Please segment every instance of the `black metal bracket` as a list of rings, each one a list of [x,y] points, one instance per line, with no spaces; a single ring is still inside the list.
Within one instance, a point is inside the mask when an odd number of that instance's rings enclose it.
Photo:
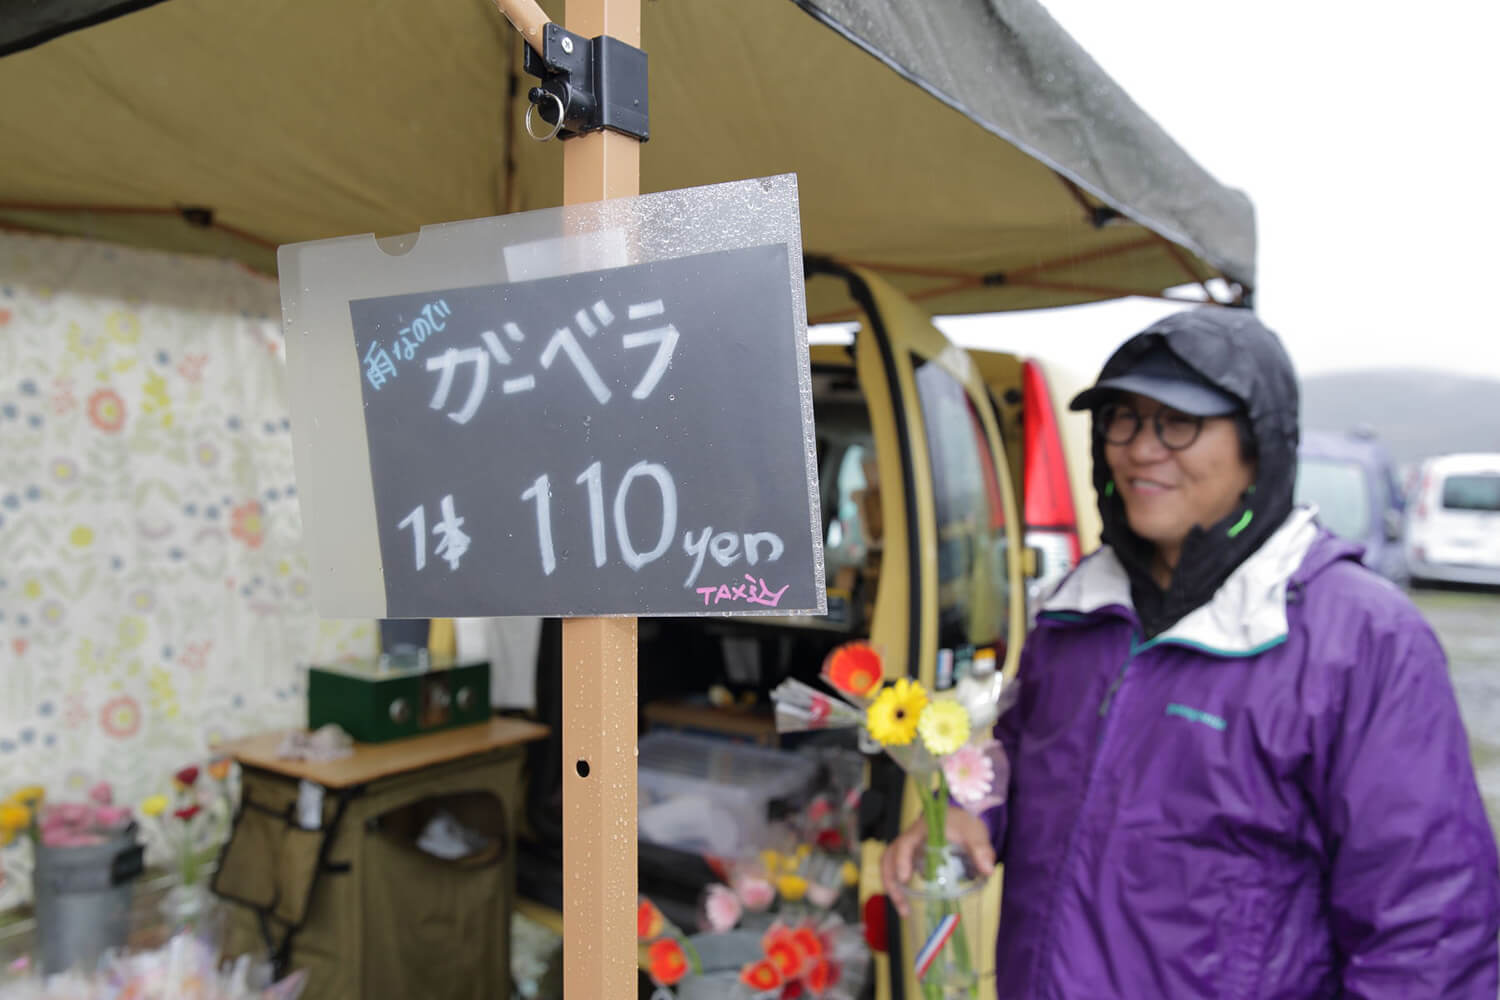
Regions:
[[[529,90],[528,132],[532,113],[540,116],[552,129],[551,133],[532,137],[567,139],[606,128],[646,142],[649,138],[647,90],[647,57],[644,51],[605,35],[590,39],[572,33],[552,22],[544,27],[540,56],[529,44],[525,49],[524,69],[542,82]]]

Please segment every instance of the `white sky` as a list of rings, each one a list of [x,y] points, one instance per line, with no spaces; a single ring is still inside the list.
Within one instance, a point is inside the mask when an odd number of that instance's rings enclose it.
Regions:
[[[1343,0],[1041,0],[1057,20],[1144,109],[1221,182],[1248,192],[1258,215],[1258,314],[1282,336],[1302,374],[1358,367],[1433,368],[1500,378],[1500,234],[1493,222],[1500,213],[1500,155],[1494,131],[1500,118],[1500,4],[1492,0],[1436,0],[1422,5]],[[1138,298],[1115,304],[979,319],[945,320],[940,325],[959,340],[1054,356],[1065,339],[1070,364],[1094,373],[1114,346],[1173,306]]]

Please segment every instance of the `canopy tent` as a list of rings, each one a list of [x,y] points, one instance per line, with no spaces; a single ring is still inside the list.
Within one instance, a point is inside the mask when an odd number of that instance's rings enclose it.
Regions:
[[[933,312],[952,314],[1054,306],[1201,284],[1227,302],[1254,287],[1254,221],[1249,198],[1217,183],[1132,102],[1033,0],[800,0],[748,3],[644,1],[641,39],[650,59],[651,138],[642,155],[642,192],[791,172],[798,174],[805,253],[870,266]],[[527,88],[519,36],[487,0],[261,0],[233,5],[209,0],[71,0],[0,11],[0,128],[8,149],[0,168],[0,226],[82,235],[139,245],[229,255],[270,273],[279,243],[366,232],[404,234],[427,224],[560,204],[561,144],[533,142],[523,131]],[[837,282],[809,284],[810,319],[840,319],[848,303]],[[560,2],[542,4],[561,21]]]

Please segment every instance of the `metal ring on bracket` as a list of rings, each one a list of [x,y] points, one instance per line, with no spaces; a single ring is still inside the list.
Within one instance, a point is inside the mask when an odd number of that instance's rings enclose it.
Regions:
[[[550,91],[542,91],[557,104],[557,121],[550,132],[544,135],[539,135],[534,132],[532,126],[533,117],[539,105],[531,104],[528,108],[524,122],[525,129],[530,137],[537,141],[542,142],[548,141],[556,137],[561,128],[565,112],[565,107],[561,97]]]

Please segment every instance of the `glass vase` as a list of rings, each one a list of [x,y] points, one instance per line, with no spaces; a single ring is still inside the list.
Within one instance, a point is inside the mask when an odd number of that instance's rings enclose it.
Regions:
[[[214,910],[213,897],[206,885],[201,882],[176,884],[165,893],[159,904],[159,911],[168,936],[183,933],[198,935],[204,933]]]
[[[945,845],[927,847],[906,890],[910,911],[905,942],[921,1000],[971,1000],[978,997],[983,971],[992,967],[994,942],[984,940],[982,902],[985,880],[974,875],[960,849]]]

